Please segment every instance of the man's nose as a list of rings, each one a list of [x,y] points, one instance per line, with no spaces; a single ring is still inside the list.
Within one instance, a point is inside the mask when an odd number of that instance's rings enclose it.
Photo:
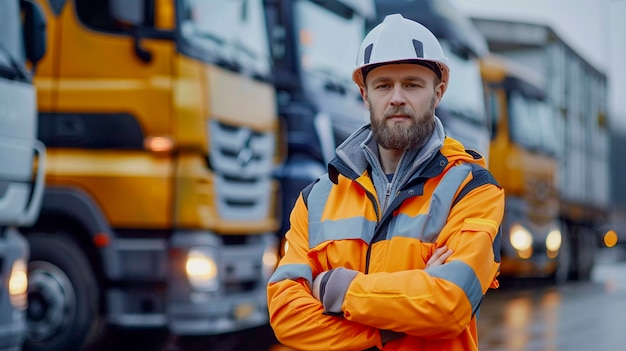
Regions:
[[[404,95],[404,93],[401,86],[399,85],[394,85],[392,92],[391,100],[390,103],[395,106],[396,105],[403,105],[406,103],[406,99]]]

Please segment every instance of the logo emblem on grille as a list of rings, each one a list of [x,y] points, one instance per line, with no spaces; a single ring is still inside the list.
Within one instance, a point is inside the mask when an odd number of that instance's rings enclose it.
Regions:
[[[254,153],[251,145],[253,137],[252,131],[248,129],[241,129],[238,136],[238,140],[239,150],[237,154],[237,161],[240,167],[244,170],[250,163],[254,157]]]

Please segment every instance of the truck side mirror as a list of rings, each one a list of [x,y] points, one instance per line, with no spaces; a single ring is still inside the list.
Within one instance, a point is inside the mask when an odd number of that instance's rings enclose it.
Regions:
[[[113,18],[123,24],[130,26],[130,33],[132,34],[134,42],[134,50],[137,57],[145,63],[148,63],[152,61],[152,53],[141,45],[142,35],[142,31],[145,25],[146,20],[145,11],[145,6],[146,0],[110,0],[109,5],[109,10]]]
[[[39,6],[31,1],[21,0],[20,3],[21,9],[23,16],[23,37],[26,57],[31,63],[34,68],[36,64],[45,54],[47,46],[46,41],[46,21],[45,16]]]

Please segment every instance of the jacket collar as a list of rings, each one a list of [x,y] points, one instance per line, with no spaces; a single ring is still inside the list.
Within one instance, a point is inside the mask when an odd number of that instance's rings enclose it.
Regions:
[[[336,148],[336,157],[328,164],[328,172],[331,180],[336,183],[339,173],[351,179],[355,179],[361,175],[370,167],[378,168],[382,171],[378,157],[378,148],[373,138],[371,128],[371,124],[368,123],[357,130],[340,145]],[[422,173],[427,171],[424,166],[434,164],[428,161],[437,158],[438,160],[437,165],[444,167],[435,167],[439,174],[448,162],[447,157],[443,156],[439,151],[443,146],[446,138],[443,126],[440,121],[439,118],[435,117],[436,127],[434,132],[426,143],[421,149],[409,150],[404,153],[396,171],[407,181],[409,177],[404,175],[410,175],[415,174],[418,169],[422,168]],[[429,175],[433,170],[428,171]]]

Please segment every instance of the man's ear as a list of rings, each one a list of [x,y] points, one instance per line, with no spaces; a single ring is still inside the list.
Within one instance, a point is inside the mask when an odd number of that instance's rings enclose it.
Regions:
[[[437,84],[435,88],[435,107],[439,107],[437,106],[439,105],[444,93],[445,83],[443,82],[441,82]]]
[[[359,88],[360,94],[363,100],[364,104],[368,111],[370,109],[370,105],[367,98],[367,89],[365,86],[359,85]]]

